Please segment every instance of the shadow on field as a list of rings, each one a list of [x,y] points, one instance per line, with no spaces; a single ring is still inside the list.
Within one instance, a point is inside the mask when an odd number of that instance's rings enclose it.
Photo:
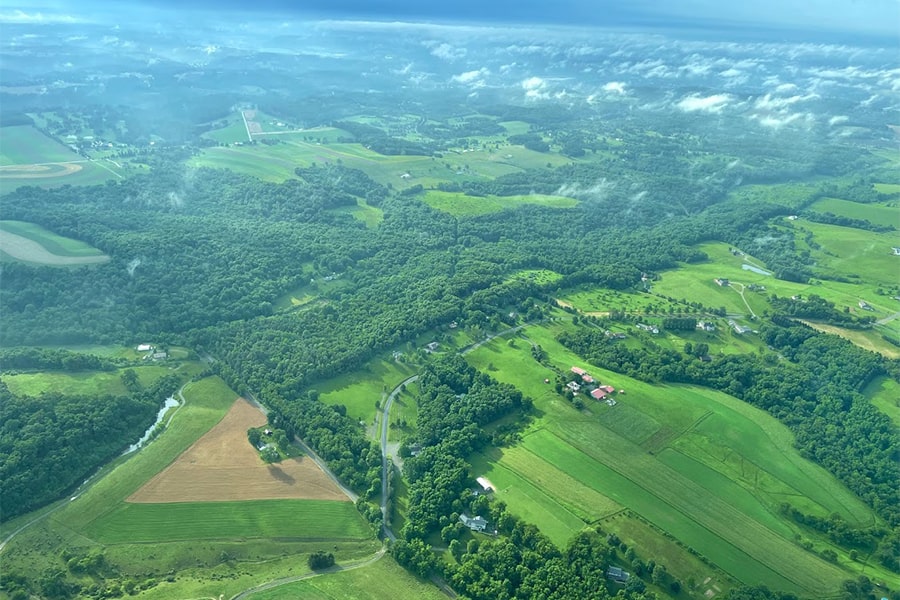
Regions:
[[[294,477],[283,471],[280,467],[273,465],[268,465],[268,470],[270,475],[276,479],[287,484],[294,484],[296,481]]]

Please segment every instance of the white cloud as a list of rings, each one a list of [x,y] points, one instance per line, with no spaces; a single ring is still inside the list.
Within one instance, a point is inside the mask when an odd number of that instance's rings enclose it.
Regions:
[[[697,94],[693,94],[684,98],[676,104],[677,108],[685,112],[697,112],[720,113],[732,100],[731,94],[719,94],[703,97]]]
[[[454,82],[466,85],[471,85],[477,87],[481,87],[485,85],[484,78],[490,74],[490,71],[486,68],[483,67],[477,70],[469,71],[455,75],[451,78]]]
[[[783,93],[792,91],[797,89],[796,85],[792,83],[784,83],[777,86],[774,91],[777,93]]]
[[[460,59],[466,56],[467,52],[465,48],[456,48],[447,43],[442,43],[432,48],[431,53],[434,56],[444,60],[453,61]]]
[[[541,89],[546,86],[546,81],[539,77],[533,76],[520,82],[523,89],[530,91]]]
[[[46,14],[39,12],[27,13],[19,9],[8,12],[0,12],[0,22],[8,23],[29,24],[45,24],[76,23],[83,22],[83,20],[70,15],[60,14]]]
[[[732,67],[719,73],[720,76],[728,78],[735,78],[743,76],[743,72],[739,70]]]
[[[759,124],[767,128],[778,129],[785,126],[794,124],[798,125],[809,126],[814,122],[814,116],[810,113],[776,113],[778,114],[757,115],[755,117]]]
[[[602,88],[604,92],[613,93],[621,95],[626,93],[625,86],[624,82],[612,81],[605,84]]]
[[[797,103],[819,98],[817,94],[811,93],[802,96],[798,95],[787,97],[776,97],[771,94],[767,94],[761,98],[758,98],[754,105],[757,110],[781,110]]]
[[[849,121],[849,117],[842,115],[838,115],[829,119],[828,124],[832,126],[838,125]]]

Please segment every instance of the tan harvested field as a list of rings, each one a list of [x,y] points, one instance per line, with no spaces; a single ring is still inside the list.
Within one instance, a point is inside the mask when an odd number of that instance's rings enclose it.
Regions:
[[[107,262],[111,259],[106,255],[82,256],[63,256],[52,253],[39,243],[35,241],[19,235],[4,231],[0,231],[0,251],[15,259],[27,262],[57,266],[95,264]]]
[[[247,432],[249,428],[265,425],[266,419],[262,412],[240,397],[222,420],[189,448],[164,470],[151,479],[126,501],[136,503],[157,503],[292,499],[349,500],[309,457],[291,458],[272,465],[265,464],[248,441]]]
[[[60,177],[72,174],[82,170],[81,164],[67,163],[48,163],[46,164],[14,165],[4,166],[0,167],[0,177],[11,179],[40,179],[45,178]]]

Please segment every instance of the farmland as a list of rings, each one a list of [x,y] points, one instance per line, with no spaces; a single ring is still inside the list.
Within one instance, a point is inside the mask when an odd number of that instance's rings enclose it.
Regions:
[[[80,160],[80,156],[68,147],[45,135],[33,126],[20,125],[22,126],[9,126],[0,128],[0,133],[3,139],[2,151],[0,149],[0,166],[21,165],[41,163],[62,163]]]
[[[317,500],[258,500],[237,502],[140,504],[123,504],[85,528],[84,534],[100,543],[137,543],[200,540],[221,540],[254,538],[358,540],[371,538],[371,531],[352,503]]]
[[[0,221],[0,256],[22,262],[55,266],[72,266],[107,262],[110,258],[99,250],[81,241],[57,235],[35,224],[17,221]]]
[[[352,503],[345,501],[290,499],[208,502],[133,503],[124,501],[154,475],[165,469],[224,418],[235,401],[236,395],[216,377],[189,383],[182,392],[187,402],[174,413],[165,432],[140,451],[118,460],[95,482],[70,501],[60,503],[54,513],[17,535],[4,551],[4,564],[17,566],[20,571],[38,573],[58,560],[56,553],[39,553],[35,562],[33,549],[42,548],[50,538],[67,546],[100,553],[121,572],[120,577],[144,581],[148,574],[159,576],[173,569],[184,572],[177,580],[156,583],[140,597],[169,599],[193,596],[192,590],[208,590],[206,595],[233,594],[267,580],[289,575],[299,563],[296,557],[320,549],[324,538],[339,560],[353,560],[371,555],[377,547],[370,529]],[[217,573],[241,563],[252,563],[254,568],[223,580]],[[240,441],[255,455],[243,429]]]
[[[143,503],[223,502],[230,501],[272,499],[312,499],[344,502],[348,499],[333,482],[307,457],[288,458],[276,464],[265,464],[247,437],[247,430],[264,426],[267,420],[261,410],[240,398],[234,404],[223,419],[165,469],[151,479],[127,499],[128,502]]]
[[[795,527],[778,513],[779,503],[788,501],[804,511],[825,516],[835,511],[854,524],[871,523],[871,511],[823,469],[798,456],[789,430],[766,414],[725,394],[684,386],[654,386],[597,368],[588,368],[595,377],[627,391],[615,407],[591,403],[582,411],[575,410],[543,382],[542,368],[535,368],[527,344],[491,343],[468,355],[471,363],[482,368],[489,363],[494,366],[493,376],[513,384],[534,398],[542,415],[527,431],[521,445],[493,456],[481,455],[474,463],[498,485],[497,496],[534,521],[556,541],[577,527],[576,520],[565,526],[567,512],[583,522],[603,522],[618,504],[702,554],[735,579],[809,592],[828,589],[844,577],[842,571],[794,544]],[[566,371],[571,364],[588,366],[555,342],[552,331],[564,325],[527,328],[522,334],[545,350],[556,368]],[[579,507],[555,471],[578,483],[578,487],[606,499],[603,503],[594,499]],[[791,570],[781,561],[770,561],[771,556],[790,557]],[[550,470],[536,467],[535,460],[550,464]],[[527,480],[537,477],[543,483],[537,487]]]

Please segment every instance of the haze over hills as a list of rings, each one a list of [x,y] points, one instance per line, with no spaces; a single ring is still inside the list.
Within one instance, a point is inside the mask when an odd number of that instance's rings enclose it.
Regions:
[[[624,7],[606,3],[307,3],[302,13],[282,1],[266,0],[252,5],[162,2],[125,7],[60,3],[0,8],[0,491],[0,598],[360,597],[583,598],[768,600],[897,597],[900,582],[900,182],[897,151],[900,86],[893,2],[830,3],[813,12],[799,1],[728,6],[697,0],[673,6],[648,0]],[[143,434],[151,441],[137,452],[121,454]]]

